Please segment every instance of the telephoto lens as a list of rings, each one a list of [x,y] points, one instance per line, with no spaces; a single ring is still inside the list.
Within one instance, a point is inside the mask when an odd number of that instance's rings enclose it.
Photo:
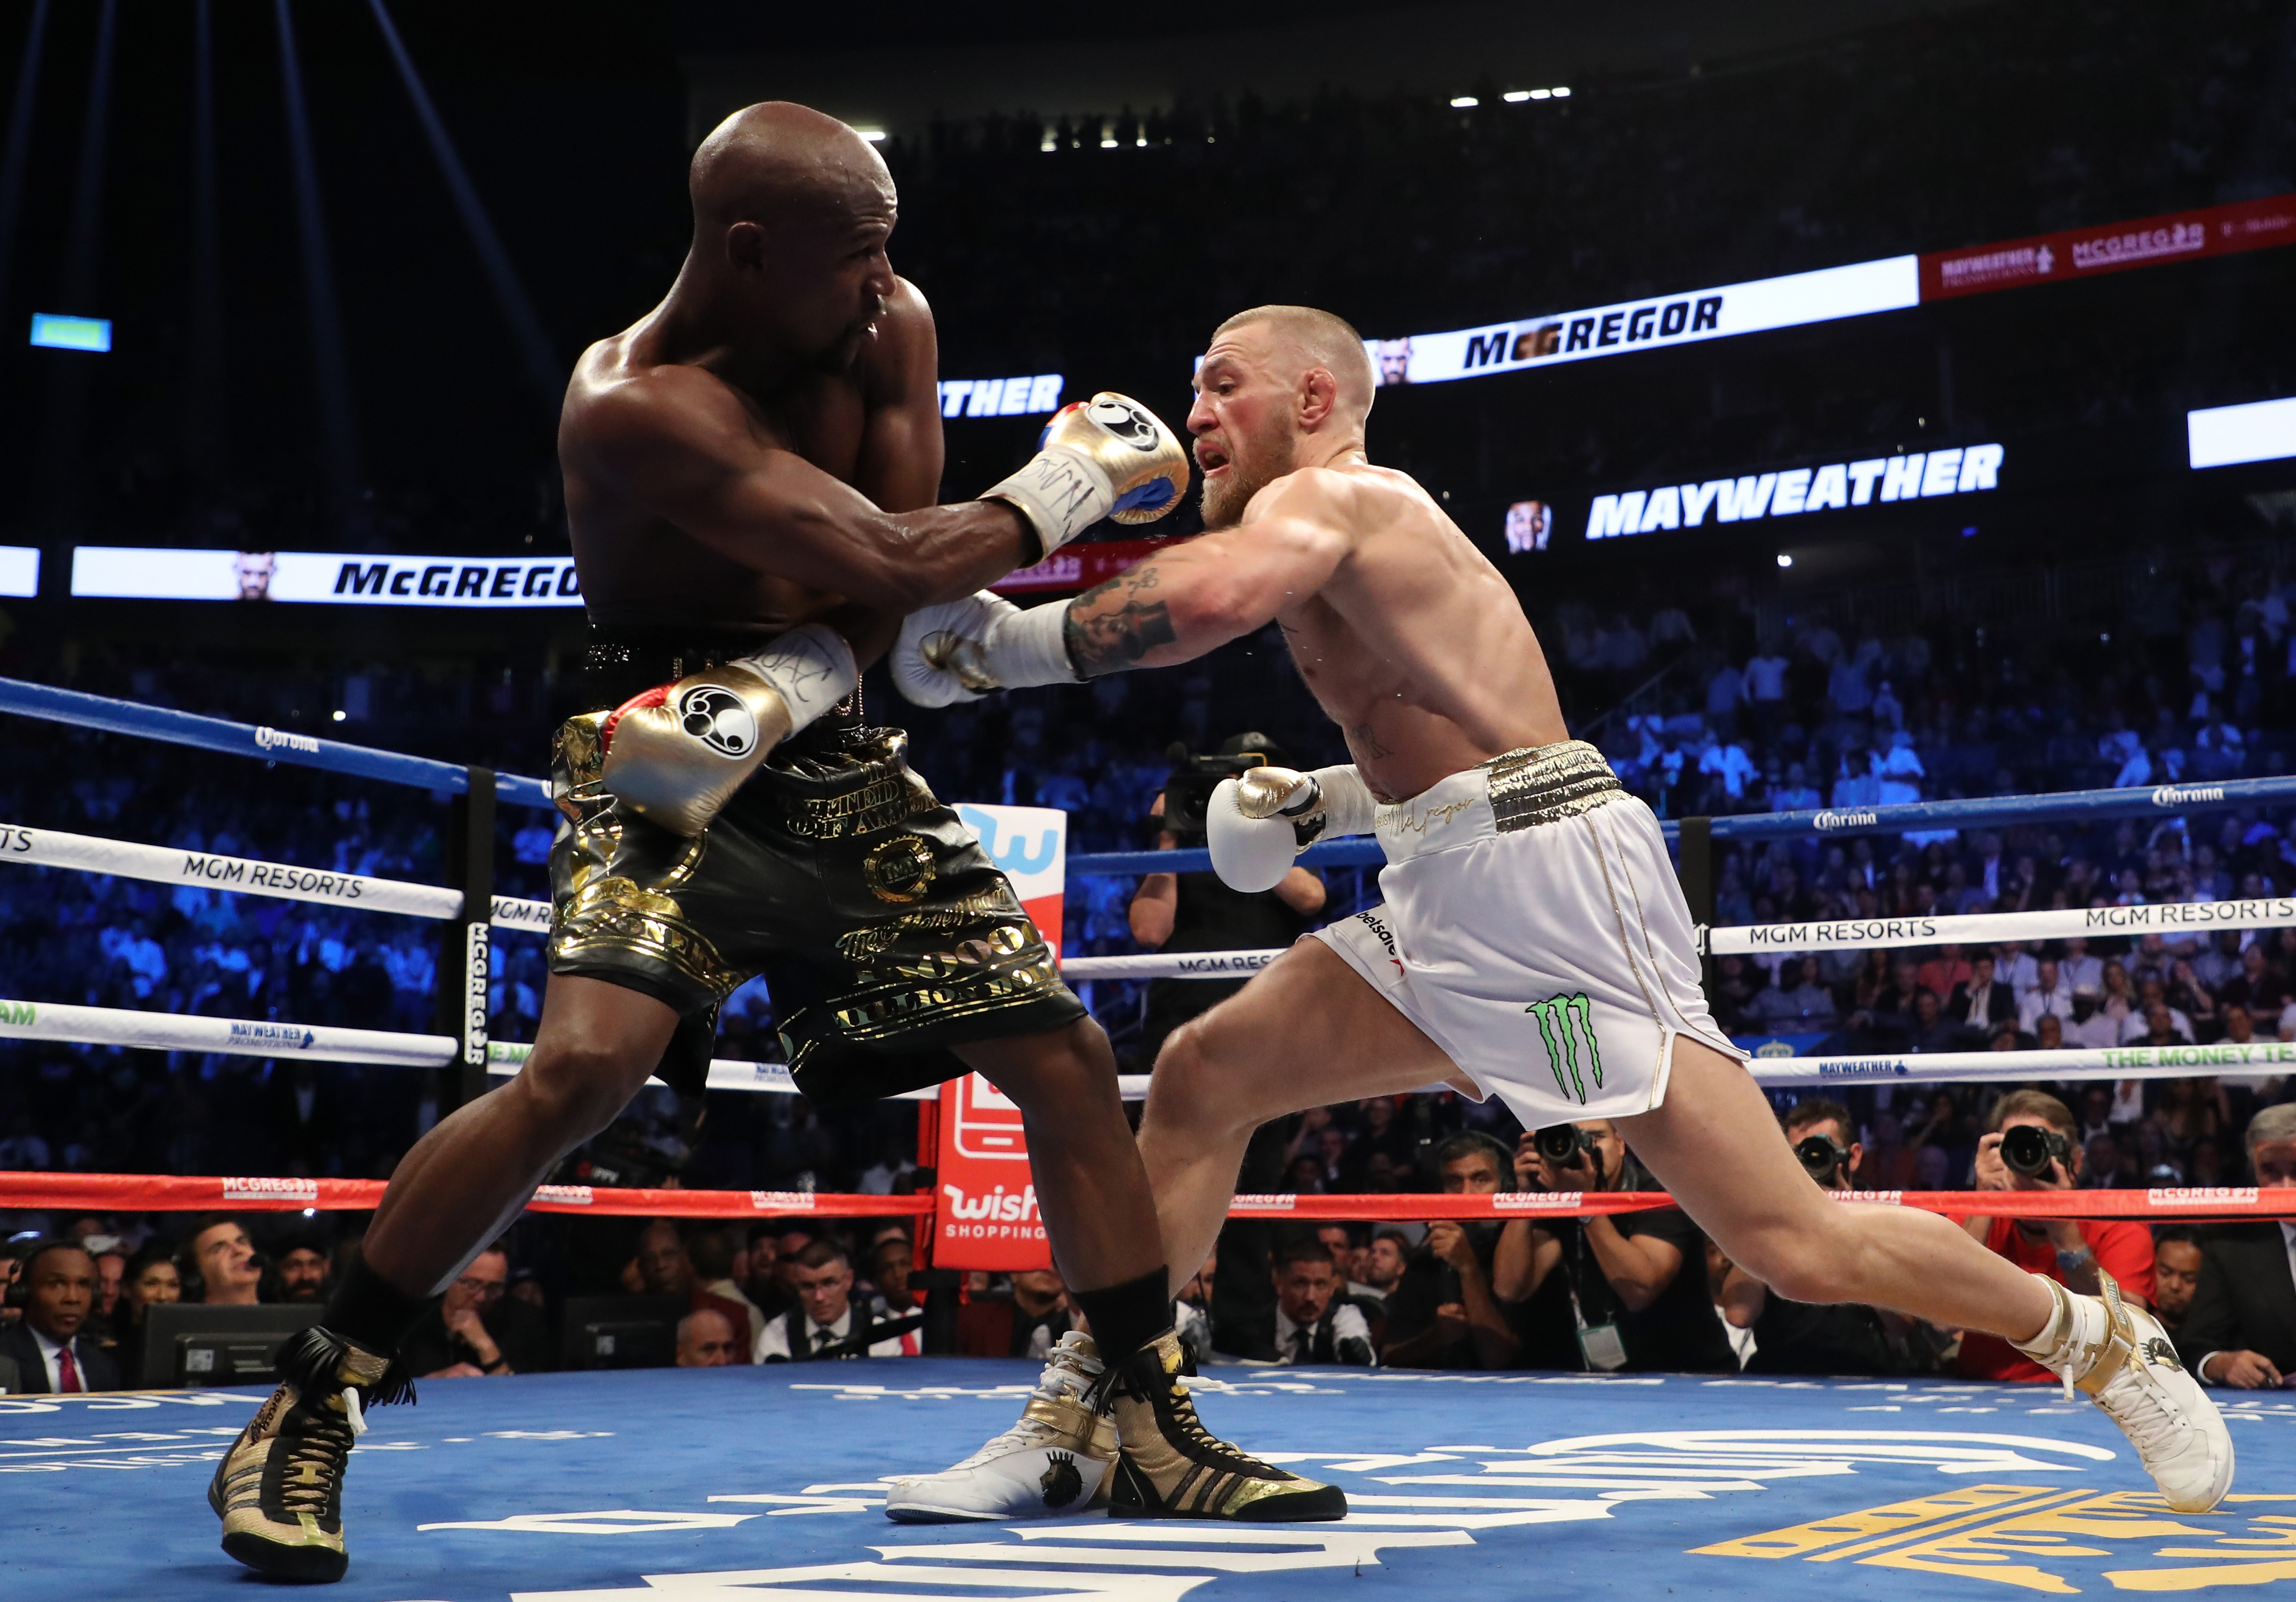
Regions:
[[[1794,1148],[1799,1160],[1814,1180],[1822,1186],[1829,1185],[1847,1163],[1849,1154],[1834,1140],[1824,1135],[1813,1134],[1798,1142]]]
[[[1591,1151],[1596,1148],[1595,1138],[1574,1125],[1566,1124],[1541,1128],[1535,1134],[1536,1149],[1540,1156],[1557,1166],[1568,1165],[1577,1162],[1581,1151]]]
[[[2057,1131],[2037,1125],[2019,1124],[2005,1130],[2000,1150],[2003,1162],[2013,1173],[2030,1178],[2050,1178],[2052,1160],[2069,1159],[2071,1148],[2067,1137]]]

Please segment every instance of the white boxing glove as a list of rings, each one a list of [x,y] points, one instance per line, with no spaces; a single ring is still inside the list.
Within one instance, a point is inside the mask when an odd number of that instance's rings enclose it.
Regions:
[[[1207,833],[1214,870],[1225,884],[1239,892],[1255,893],[1273,890],[1287,874],[1300,851],[1318,839],[1367,833],[1374,829],[1377,803],[1354,765],[1349,764],[1304,773],[1283,768],[1259,766],[1239,778],[1221,781],[1207,806]]]
[[[1078,682],[1062,638],[1067,601],[1025,609],[985,590],[965,599],[922,609],[905,619],[888,662],[900,695],[915,706],[935,707],[976,699],[998,690]]]

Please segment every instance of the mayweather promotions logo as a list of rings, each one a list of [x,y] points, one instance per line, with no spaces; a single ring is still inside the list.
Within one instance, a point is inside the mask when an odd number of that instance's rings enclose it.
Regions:
[[[721,686],[704,684],[691,689],[678,699],[677,713],[683,731],[728,759],[742,758],[751,753],[758,741],[758,728],[753,713],[739,696]]]
[[[1094,399],[1087,409],[1086,417],[1092,422],[1131,447],[1144,454],[1152,453],[1158,446],[1158,432],[1153,423],[1136,408],[1116,397],[1105,396]]]

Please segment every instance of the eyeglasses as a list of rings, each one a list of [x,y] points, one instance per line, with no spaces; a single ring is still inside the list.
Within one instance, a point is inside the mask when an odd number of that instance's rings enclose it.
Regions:
[[[455,1287],[465,1295],[482,1300],[491,1300],[504,1294],[507,1288],[507,1281],[504,1279],[488,1279],[465,1275],[455,1281]]]

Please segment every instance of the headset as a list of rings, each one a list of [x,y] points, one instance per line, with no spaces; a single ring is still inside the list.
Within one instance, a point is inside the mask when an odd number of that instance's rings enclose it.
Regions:
[[[32,1266],[39,1257],[52,1251],[62,1249],[86,1252],[85,1245],[75,1239],[50,1237],[37,1239],[30,1243],[29,1248],[17,1256],[18,1271],[6,1288],[4,1305],[9,1309],[20,1311],[29,1307],[32,1295]]]

